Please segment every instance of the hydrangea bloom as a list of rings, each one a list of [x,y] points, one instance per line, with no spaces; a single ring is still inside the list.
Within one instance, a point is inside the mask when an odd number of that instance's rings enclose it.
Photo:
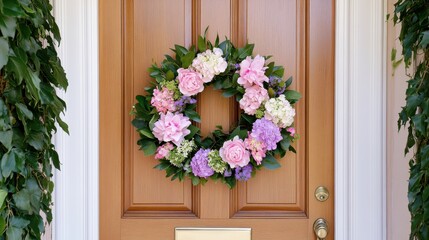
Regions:
[[[268,82],[269,78],[265,75],[265,71],[268,67],[264,67],[265,61],[265,60],[262,56],[258,55],[253,59],[249,56],[244,60],[240,63],[240,70],[239,72],[240,76],[238,79],[238,83],[244,87],[247,88],[256,85],[263,87],[263,82]]]
[[[191,69],[185,69],[181,68],[177,70],[178,74],[179,86],[178,86],[181,93],[186,96],[192,96],[197,94],[203,91],[204,89],[204,83],[202,79],[202,75],[199,73]]]
[[[253,124],[251,135],[252,138],[265,144],[267,150],[275,150],[277,147],[277,143],[282,140],[282,135],[281,137],[280,129],[271,121],[265,118],[263,118],[255,121]]]
[[[261,104],[269,99],[268,93],[266,89],[258,85],[254,85],[254,86],[247,88],[246,89],[242,99],[239,101],[240,105],[240,108],[244,110],[245,113],[251,115],[255,115],[255,114],[257,110],[261,105]]]
[[[156,138],[160,141],[168,142],[172,141],[175,145],[179,146],[184,139],[184,137],[190,133],[190,129],[186,129],[191,125],[189,118],[179,113],[175,113],[167,112],[167,114],[161,113],[160,119],[154,124],[153,133]]]
[[[295,111],[291,105],[286,99],[284,95],[280,95],[280,97],[276,98],[272,98],[265,103],[265,118],[272,121],[273,122],[278,126],[281,128],[285,128],[292,125],[293,121],[294,121]]]
[[[151,100],[151,105],[154,106],[159,113],[164,113],[164,114],[169,111],[172,112],[176,110],[173,96],[174,92],[169,90],[169,89],[163,87],[160,91],[158,88],[155,88],[153,92],[153,96]]]
[[[182,95],[179,90],[178,85],[178,80],[176,79],[177,80],[164,81],[160,83],[160,86],[164,87],[162,88],[167,88],[169,90],[173,92],[173,97],[176,101]]]
[[[251,165],[250,164],[243,167],[237,167],[235,170],[235,178],[240,181],[246,181],[250,179],[251,178],[251,174],[253,169]]]
[[[206,83],[212,81],[213,78],[226,70],[227,66],[227,63],[223,57],[222,58],[223,53],[220,48],[213,48],[213,51],[209,49],[202,53],[199,53],[192,63],[192,67],[203,76],[203,81]]]
[[[250,160],[250,154],[246,149],[243,140],[242,140],[238,138],[240,137],[236,136],[231,140],[225,141],[222,147],[219,151],[219,153],[221,157],[224,161],[228,163],[231,168],[234,168],[238,166],[242,167],[248,164]]]
[[[173,144],[169,143],[165,143],[164,145],[158,147],[156,152],[155,159],[162,159],[167,157],[168,156],[169,156],[171,150],[175,149],[174,148]]]
[[[195,154],[191,161],[191,165],[192,171],[193,172],[195,176],[206,178],[214,174],[214,170],[210,168],[208,164],[208,155],[211,150],[209,149],[199,149]]]
[[[209,167],[213,169],[214,171],[218,173],[222,173],[226,170],[227,164],[225,161],[223,161],[219,154],[219,151],[217,150],[213,150],[209,152],[208,157],[208,163]]]
[[[176,148],[170,152],[170,154],[165,158],[170,161],[170,163],[178,167],[182,167],[182,162],[189,157],[189,155],[196,147],[196,143],[192,140],[183,140],[181,144]]]
[[[256,139],[250,134],[249,134],[248,138],[246,138],[244,142],[247,149],[251,151],[251,153],[257,164],[258,165],[260,165],[263,159],[266,155],[267,148],[264,142],[262,142]]]

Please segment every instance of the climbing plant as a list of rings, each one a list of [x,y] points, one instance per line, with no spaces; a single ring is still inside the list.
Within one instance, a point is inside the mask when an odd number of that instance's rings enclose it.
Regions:
[[[404,128],[408,128],[408,136],[404,154],[412,153],[412,157],[409,162],[410,170],[410,176],[408,188],[408,197],[409,203],[408,207],[411,214],[411,228],[410,239],[414,240],[429,239],[429,127],[429,17],[429,0],[398,0],[395,4],[395,8],[393,18],[394,24],[401,24],[401,29],[399,37],[402,47],[402,54],[403,58],[396,60],[396,50],[392,50],[392,60],[395,67],[403,60],[409,77],[406,93],[406,103],[399,114],[398,129]]]
[[[59,170],[60,166],[58,155],[52,143],[52,135],[57,129],[57,123],[64,131],[68,132],[68,126],[61,120],[60,115],[65,110],[65,103],[56,94],[58,89],[66,90],[68,83],[56,51],[56,44],[60,42],[60,34],[54,18],[51,13],[52,7],[48,0],[0,0],[0,148],[0,240],[39,239],[44,232],[45,226],[44,217],[48,223],[52,221],[52,193],[54,186],[52,179],[53,166]]]

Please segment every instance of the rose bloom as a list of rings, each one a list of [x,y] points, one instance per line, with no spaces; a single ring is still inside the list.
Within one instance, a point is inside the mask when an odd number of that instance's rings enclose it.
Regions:
[[[191,125],[189,118],[180,113],[175,113],[167,112],[167,114],[161,114],[160,118],[154,125],[153,133],[156,138],[160,141],[168,142],[172,141],[175,145],[179,146],[184,139],[184,137],[190,133],[190,129],[186,129]]]
[[[204,89],[204,83],[202,79],[202,75],[199,73],[191,69],[187,69],[180,68],[178,71],[179,89],[182,94],[186,96],[192,96],[197,94],[203,91]]]
[[[231,140],[225,141],[222,147],[219,151],[219,153],[223,161],[227,162],[229,164],[231,168],[235,168],[236,166],[243,167],[247,165],[249,163],[250,159],[250,153],[246,150],[244,142],[236,136]]]
[[[247,88],[256,85],[263,87],[263,82],[268,82],[269,78],[265,75],[265,71],[268,67],[264,67],[265,62],[264,58],[258,55],[253,59],[249,56],[244,60],[240,63],[240,73],[239,71],[240,76],[238,79],[238,83],[244,87]]]
[[[261,104],[269,99],[268,93],[266,89],[257,85],[252,86],[246,89],[242,99],[239,101],[240,105],[240,108],[243,109],[246,114],[253,115],[255,114],[257,109],[259,108]]]
[[[290,127],[286,129],[287,131],[288,132],[289,132],[292,137],[294,137],[296,132],[295,128],[291,127]]]
[[[167,143],[163,145],[158,147],[156,152],[155,159],[162,159],[166,157],[170,154],[170,151],[174,149],[174,147],[171,143]]]

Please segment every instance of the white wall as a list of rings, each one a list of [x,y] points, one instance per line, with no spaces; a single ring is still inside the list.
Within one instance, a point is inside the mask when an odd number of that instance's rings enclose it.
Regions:
[[[390,56],[392,48],[397,48],[397,59],[401,58],[401,50],[399,41],[397,39],[400,30],[399,26],[394,27],[392,19],[388,23],[387,46],[387,60],[388,58],[387,67],[388,78],[387,85],[387,170],[388,179],[387,184],[388,196],[387,198],[388,240],[399,240],[408,239],[410,230],[410,215],[407,206],[408,202],[407,197],[407,181],[409,176],[408,169],[408,162],[411,156],[404,157],[404,151],[407,133],[404,129],[398,132],[397,124],[398,114],[405,103],[405,91],[407,86],[404,65],[403,63],[394,70],[390,61]],[[392,14],[394,7],[393,5],[396,0],[388,0],[388,12]]]

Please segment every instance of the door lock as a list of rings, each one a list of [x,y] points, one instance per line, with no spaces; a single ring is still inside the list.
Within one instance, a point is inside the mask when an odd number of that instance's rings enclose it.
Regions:
[[[320,218],[314,222],[313,229],[318,240],[323,240],[327,237],[328,233],[328,227],[326,219]]]
[[[326,201],[329,197],[329,193],[328,189],[324,186],[321,186],[317,187],[314,194],[315,194],[315,198],[319,201],[322,202]]]

